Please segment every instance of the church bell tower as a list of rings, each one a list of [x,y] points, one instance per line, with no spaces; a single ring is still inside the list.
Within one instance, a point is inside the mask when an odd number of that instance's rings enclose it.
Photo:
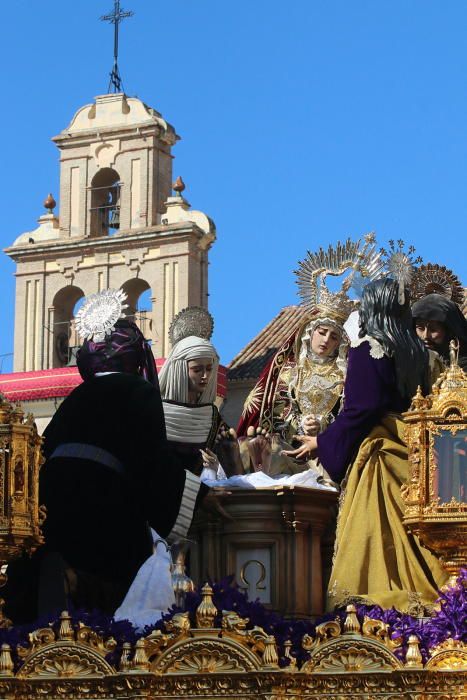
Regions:
[[[165,357],[169,350],[168,329],[173,318],[183,307],[195,305],[207,308],[208,251],[216,236],[214,222],[202,212],[192,210],[182,194],[184,186],[179,177],[172,193],[172,148],[179,138],[174,129],[155,109],[121,92],[97,96],[94,102],[79,109],[66,129],[52,139],[60,151],[60,207],[58,216],[53,213],[55,201],[49,196],[44,204],[49,212],[40,217],[38,228],[20,235],[5,252],[17,263],[15,325],[14,371],[31,371],[65,366],[70,363],[73,348],[77,345],[72,319],[80,299],[106,288],[122,288],[128,295],[129,312],[134,314],[146,337],[152,340],[155,357]],[[149,301],[149,309],[139,312],[138,301],[143,293]]]

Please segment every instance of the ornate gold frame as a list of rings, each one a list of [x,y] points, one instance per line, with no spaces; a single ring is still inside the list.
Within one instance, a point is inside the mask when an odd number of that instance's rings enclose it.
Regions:
[[[212,602],[212,590],[207,584],[203,590],[203,600],[196,613],[196,627],[191,626],[188,612],[175,614],[165,625],[165,631],[157,631],[137,641],[134,647],[125,642],[118,662],[112,663],[105,657],[117,647],[113,639],[104,641],[100,635],[81,623],[73,626],[67,612],[62,613],[59,624],[31,633],[28,647],[15,649],[19,662],[16,672],[10,647],[3,643],[0,653],[0,693],[2,698],[24,700],[41,697],[69,699],[178,698],[262,698],[267,700],[365,698],[393,700],[397,698],[460,698],[467,680],[467,646],[451,639],[434,649],[428,662],[423,665],[417,636],[410,636],[404,662],[394,654],[402,640],[392,639],[387,623],[365,617],[361,625],[351,604],[347,608],[347,615],[343,625],[338,619],[319,624],[313,637],[304,635],[302,642],[310,657],[300,668],[290,653],[291,642],[285,643],[285,656],[290,659],[289,667],[279,668],[277,642],[260,627],[247,629],[248,620],[242,618],[234,611],[222,611],[221,627],[214,626],[214,618],[218,612]]]
[[[40,466],[42,462],[41,449],[42,438],[38,435],[32,414],[26,415],[19,405],[13,406],[0,395],[0,566],[6,564],[9,560],[25,551],[32,552],[42,541],[40,526],[43,518],[39,508],[39,497],[38,490]],[[4,583],[5,578],[0,575],[0,586]]]
[[[451,583],[456,578],[461,567],[467,564],[467,503],[453,498],[448,502],[442,502],[436,488],[438,468],[435,452],[435,438],[444,433],[456,434],[461,430],[467,430],[467,377],[453,356],[451,365],[438,380],[431,395],[424,397],[419,389],[413,400],[409,411],[404,414],[409,455],[409,479],[402,492],[405,508],[404,523],[417,535],[427,547],[440,556],[444,567],[451,576]]]

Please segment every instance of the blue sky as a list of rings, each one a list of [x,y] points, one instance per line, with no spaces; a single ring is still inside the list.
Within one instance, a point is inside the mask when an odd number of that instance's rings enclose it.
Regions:
[[[414,244],[424,260],[448,265],[467,284],[465,249],[467,222],[467,5],[464,0],[186,0],[125,0],[121,6],[136,13],[123,24],[120,46],[120,65],[126,91],[158,109],[183,138],[175,148],[174,176],[181,174],[187,185],[186,196],[192,206],[209,214],[217,223],[218,239],[210,254],[210,308],[216,323],[214,340],[225,364],[285,305],[297,302],[293,270],[308,250],[375,229],[382,246],[393,237]],[[2,109],[1,228],[1,247],[9,245],[22,231],[34,229],[48,191],[58,196],[58,151],[49,138],[65,128],[78,108],[106,91],[112,60],[112,29],[97,19],[112,8],[113,0],[15,0],[2,6],[0,53],[3,69]],[[4,254],[0,258],[0,290],[3,303],[0,355],[13,350],[14,265]]]

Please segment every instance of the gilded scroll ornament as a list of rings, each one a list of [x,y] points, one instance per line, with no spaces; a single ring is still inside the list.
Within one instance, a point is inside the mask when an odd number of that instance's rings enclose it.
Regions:
[[[138,640],[133,648],[129,641],[123,644],[118,667],[105,656],[115,649],[115,641],[103,639],[96,631],[81,623],[74,623],[67,612],[63,612],[57,623],[30,633],[28,646],[16,650],[22,664],[15,675],[11,648],[5,643],[0,650],[0,697],[33,700],[42,697],[72,700],[107,700],[138,697],[187,700],[191,698],[255,698],[320,700],[324,697],[385,700],[407,697],[416,700],[433,697],[450,699],[460,697],[467,680],[467,646],[458,640],[448,639],[432,649],[430,658],[424,667],[418,636],[410,636],[404,665],[394,654],[401,639],[391,639],[390,627],[383,621],[365,617],[362,623],[357,617],[354,605],[348,604],[345,615],[318,625],[314,633],[303,636],[302,645],[309,653],[310,659],[301,665],[291,654],[291,641],[284,642],[284,656],[291,661],[287,668],[279,669],[276,639],[259,626],[249,630],[250,621],[234,611],[223,610],[220,627],[193,627],[188,612],[178,613],[164,623],[164,628]],[[208,599],[219,614],[207,589],[201,605]]]
[[[234,641],[227,639],[223,640],[214,638],[194,638],[183,640],[177,643],[153,662],[151,666],[151,670],[163,673],[202,673],[245,672],[252,671],[260,667],[259,660],[247,647],[243,647]]]
[[[356,607],[350,603],[346,609],[346,616],[342,626],[339,619],[328,621],[317,626],[314,638],[306,634],[302,639],[302,647],[310,653],[310,658],[302,667],[302,672],[332,672],[336,673],[390,670],[401,668],[401,664],[393,652],[400,645],[401,639],[390,639],[389,629],[387,624],[379,620],[372,619],[366,616],[361,626],[356,614]]]
[[[306,670],[313,670],[313,672],[340,673],[373,672],[391,670],[397,667],[392,658],[378,650],[371,650],[360,644],[354,644],[343,646],[325,654],[322,652],[312,659],[312,669],[309,665]]]
[[[430,658],[426,665],[426,669],[437,670],[448,670],[467,671],[467,645],[461,641],[449,638],[432,649],[430,653]]]
[[[18,673],[20,677],[32,677],[55,676],[59,677],[108,676],[115,672],[105,658],[107,654],[114,650],[116,645],[115,640],[111,638],[105,641],[98,633],[80,622],[74,630],[69,613],[65,611],[61,613],[58,632],[51,627],[39,629],[29,635],[29,645],[25,647],[17,647],[17,653],[23,663]]]

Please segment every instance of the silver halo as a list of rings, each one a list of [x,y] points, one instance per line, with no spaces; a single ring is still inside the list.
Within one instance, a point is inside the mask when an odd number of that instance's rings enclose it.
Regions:
[[[110,334],[115,328],[115,323],[123,317],[122,310],[128,307],[124,303],[128,297],[122,289],[108,289],[89,296],[75,317],[75,328],[82,340],[93,340],[96,342],[103,342],[106,336]]]
[[[188,307],[179,312],[174,318],[169,329],[169,338],[172,345],[174,345],[185,337],[194,336],[202,338],[209,341],[213,333],[214,323],[213,317],[207,310],[201,307],[194,306]]]

